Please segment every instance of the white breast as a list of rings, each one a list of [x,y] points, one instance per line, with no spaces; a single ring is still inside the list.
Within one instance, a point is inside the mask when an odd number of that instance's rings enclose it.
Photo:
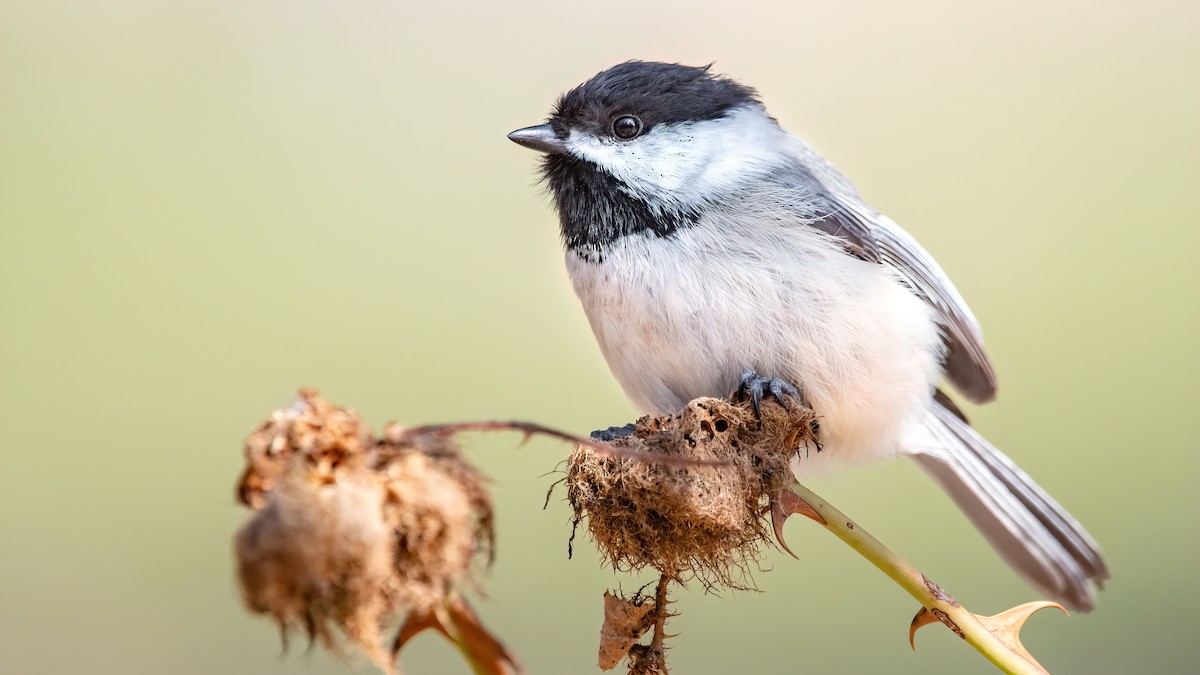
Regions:
[[[824,451],[801,463],[804,470],[832,461],[860,461],[895,453],[902,433],[922,416],[939,373],[941,340],[930,309],[898,282],[885,267],[848,256],[828,236],[806,226],[739,222],[718,215],[664,239],[653,235],[628,237],[613,244],[601,263],[589,263],[568,251],[567,269],[606,359],[630,399],[643,413],[672,413],[693,397],[730,395],[745,368],[794,382],[820,416]]]

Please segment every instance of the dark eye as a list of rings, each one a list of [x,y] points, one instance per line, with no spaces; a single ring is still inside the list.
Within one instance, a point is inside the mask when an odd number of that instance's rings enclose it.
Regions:
[[[638,135],[642,129],[642,122],[636,117],[628,115],[624,115],[615,119],[613,123],[613,132],[615,136],[621,139],[630,139]]]

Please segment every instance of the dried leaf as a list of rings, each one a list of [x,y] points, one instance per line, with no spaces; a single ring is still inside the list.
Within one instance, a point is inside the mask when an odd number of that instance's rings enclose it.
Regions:
[[[655,604],[650,599],[636,597],[631,600],[606,591],[604,595],[604,621],[600,633],[600,644],[598,658],[598,666],[603,670],[610,670],[629,654],[630,650],[645,633],[653,627]]]
[[[410,612],[398,632],[393,642],[392,651],[393,660],[397,657],[403,646],[409,642],[412,638],[428,629],[434,629],[450,641],[454,643],[454,639],[444,626],[444,623],[438,615],[438,612],[431,608],[425,608]]]
[[[522,675],[526,672],[513,655],[502,643],[485,628],[473,610],[460,595],[451,599],[446,608],[457,635],[457,642],[461,651],[477,666],[477,671],[489,675],[505,675],[509,674]]]
[[[435,630],[456,646],[459,650],[472,664],[476,673],[488,675],[525,675],[525,671],[510,651],[484,627],[473,610],[462,597],[457,595],[448,599],[444,606],[433,609],[427,609],[411,612],[400,629],[393,643],[392,654],[393,660],[405,644],[418,634],[429,629]]]

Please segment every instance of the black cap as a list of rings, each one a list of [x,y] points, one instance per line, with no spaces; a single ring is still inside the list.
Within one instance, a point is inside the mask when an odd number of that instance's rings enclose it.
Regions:
[[[608,131],[614,116],[633,115],[639,118],[646,131],[658,124],[716,119],[725,115],[733,108],[758,101],[755,91],[732,80],[713,74],[710,66],[694,67],[677,64],[635,61],[620,64],[602,72],[568,92],[559,99],[550,122],[561,133],[571,129],[600,134]]]

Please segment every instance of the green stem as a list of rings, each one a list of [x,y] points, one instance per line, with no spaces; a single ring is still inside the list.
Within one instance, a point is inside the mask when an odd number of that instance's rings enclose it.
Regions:
[[[1044,671],[1011,650],[992,633],[972,614],[926,577],[894,553],[841,512],[799,483],[792,483],[789,489],[824,519],[825,527],[874,565],[937,616],[940,611],[943,624],[948,620],[960,629],[956,633],[1004,673],[1044,675]]]

